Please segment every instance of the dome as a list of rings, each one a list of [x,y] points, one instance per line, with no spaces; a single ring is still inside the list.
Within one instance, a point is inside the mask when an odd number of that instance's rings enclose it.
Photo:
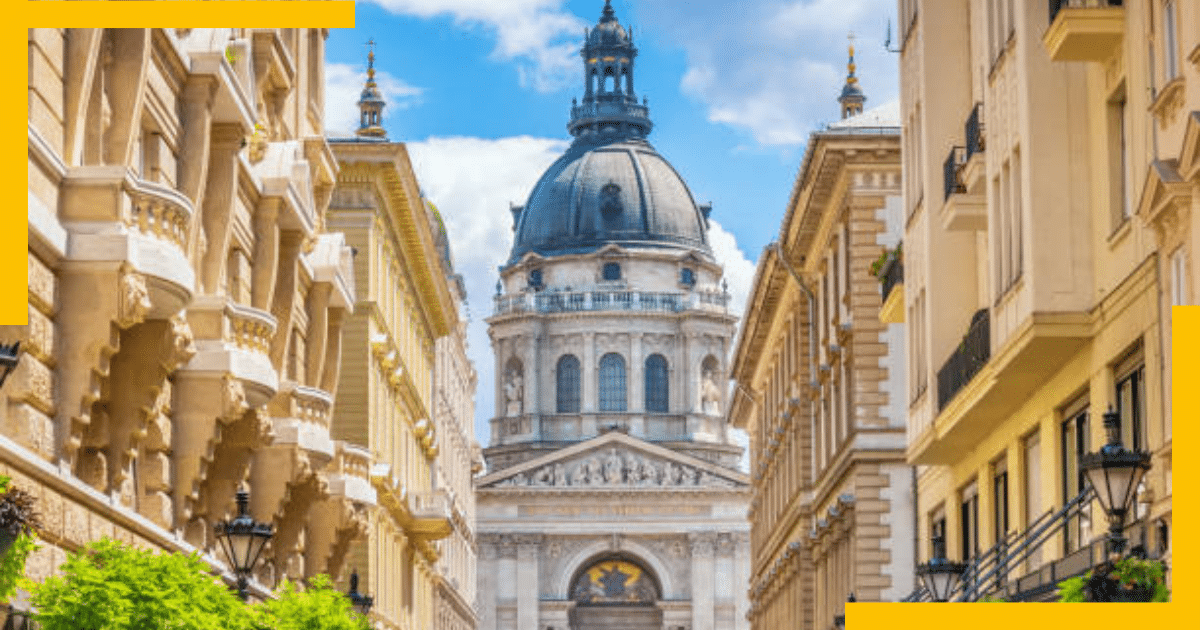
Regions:
[[[607,1],[600,20],[592,29],[588,35],[586,43],[586,47],[599,47],[628,46],[630,42],[629,34],[624,27],[620,25],[615,16],[615,12]]]
[[[523,209],[517,209],[515,236],[509,264],[513,264],[530,251],[544,255],[584,253],[611,243],[624,246],[687,249],[712,258],[706,234],[708,206],[698,207],[684,181],[669,163],[645,139],[622,137],[600,144],[578,140],[549,168],[536,185]]]

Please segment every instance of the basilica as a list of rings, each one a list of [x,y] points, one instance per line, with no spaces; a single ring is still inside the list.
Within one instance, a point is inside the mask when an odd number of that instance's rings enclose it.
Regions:
[[[525,205],[512,207],[514,240],[510,257],[501,268],[489,331],[494,351],[496,411],[485,456],[487,472],[476,479],[480,629],[485,630],[721,630],[748,627],[746,585],[749,577],[748,477],[737,469],[743,450],[731,440],[726,420],[728,363],[737,317],[728,311],[729,296],[707,236],[711,205],[697,204],[683,179],[646,139],[653,129],[645,99],[639,100],[633,83],[637,47],[607,1],[598,24],[588,31],[581,51],[585,82],[582,99],[573,101],[568,129],[575,140],[534,187]]]

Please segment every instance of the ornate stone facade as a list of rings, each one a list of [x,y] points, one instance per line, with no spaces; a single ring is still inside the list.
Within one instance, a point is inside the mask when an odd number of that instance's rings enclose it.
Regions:
[[[276,529],[253,588],[259,594],[282,578],[303,579],[320,572],[339,574],[349,541],[362,535],[374,494],[367,485],[368,455],[352,441],[334,440],[330,427],[339,377],[341,322],[354,310],[354,273],[343,237],[326,231],[324,217],[338,167],[323,136],[323,29],[29,29],[29,325],[0,330],[4,340],[21,339],[25,354],[1,393],[0,469],[37,497],[46,525],[41,548],[29,562],[29,576],[42,580],[74,549],[102,535],[170,551],[203,551],[225,572],[213,538],[213,524],[230,516],[239,484],[249,487],[252,515]]]
[[[366,443],[373,457],[369,478],[381,508],[372,512],[367,539],[351,546],[349,560],[360,576],[363,592],[375,597],[370,616],[377,629],[443,628],[439,592],[448,576],[438,567],[447,544],[441,541],[467,526],[461,501],[442,481],[447,468],[470,465],[461,459],[461,420],[438,413],[439,400],[448,393],[434,388],[439,338],[462,334],[450,278],[446,275],[431,210],[423,199],[404,144],[388,141],[377,121],[381,104],[375,84],[372,51],[362,102],[362,127],[357,137],[330,139],[340,169],[329,212],[329,226],[344,232],[346,240],[357,252],[354,263],[359,305],[345,326],[344,368],[335,426],[340,435]]]
[[[633,94],[634,47],[607,2],[599,23],[588,33],[582,56],[588,78],[582,103],[573,107],[570,129],[576,140],[534,188],[526,205],[513,209],[516,236],[510,261],[502,268],[489,329],[496,361],[496,411],[486,457],[489,473],[477,479],[480,629],[489,630],[730,630],[746,628],[748,564],[747,477],[736,469],[742,450],[730,440],[724,418],[726,363],[736,318],[727,311],[728,294],[706,238],[709,207],[696,205],[682,179],[645,139],[651,128],[647,109]]]
[[[858,111],[846,107],[846,94],[862,99],[852,61],[842,109],[846,118],[812,134],[779,235],[760,261],[734,363],[737,395],[730,422],[750,433],[754,494],[751,504],[753,571],[750,586],[752,628],[830,628],[851,592],[861,601],[896,601],[912,591],[914,569],[912,483],[914,471],[905,461],[904,373],[906,359],[902,324],[881,322],[883,269],[871,267],[883,252],[898,252],[903,228],[900,199],[900,126],[893,109]]]

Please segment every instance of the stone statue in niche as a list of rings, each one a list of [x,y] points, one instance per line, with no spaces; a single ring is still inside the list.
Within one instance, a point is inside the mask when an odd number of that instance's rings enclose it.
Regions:
[[[566,472],[564,467],[560,462],[553,465],[553,485],[558,486],[567,486],[568,482]]]
[[[702,408],[703,412],[707,415],[720,416],[720,391],[716,381],[716,376],[713,370],[705,370],[701,388]]]
[[[520,370],[515,368],[510,368],[507,377],[504,388],[505,392],[506,406],[506,416],[518,416],[522,414],[523,408],[523,378]]]
[[[619,484],[623,482],[623,477],[624,461],[614,448],[612,449],[606,459],[604,466],[604,481],[609,484]]]

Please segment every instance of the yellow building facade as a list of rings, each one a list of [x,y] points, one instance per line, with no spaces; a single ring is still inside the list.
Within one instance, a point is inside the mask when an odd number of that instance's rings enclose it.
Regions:
[[[380,125],[383,103],[373,79],[373,66],[360,105],[363,117],[356,137],[330,140],[340,168],[327,223],[345,234],[346,242],[355,249],[356,307],[345,325],[339,402],[334,423],[338,436],[366,444],[371,456],[370,479],[380,506],[370,516],[366,539],[350,546],[349,564],[360,573],[360,590],[375,597],[371,615],[376,628],[412,630],[434,628],[440,551],[438,541],[450,535],[455,528],[454,507],[446,490],[437,486],[435,469],[445,431],[434,422],[434,376],[436,340],[457,330],[457,312],[442,265],[429,209],[424,201],[404,145],[388,141]]]
[[[913,590],[913,469],[905,462],[904,350],[903,325],[880,322],[884,293],[871,268],[882,252],[897,252],[904,228],[900,208],[900,129],[895,106],[864,111],[852,61],[842,101],[844,119],[811,135],[776,242],[768,246],[760,259],[733,362],[734,389],[730,423],[749,432],[754,495],[749,509],[753,563],[749,617],[752,628],[831,628],[851,593],[860,601],[895,601]]]
[[[1106,519],[1097,502],[1087,498],[1078,458],[1106,443],[1101,416],[1111,407],[1120,413],[1122,443],[1152,453],[1152,463],[1125,531],[1132,544],[1170,560],[1171,517],[1170,306],[1190,302],[1195,274],[1190,210],[1199,202],[1196,153],[1200,100],[1200,5],[1173,0],[1132,3],[983,1],[950,3],[901,0],[901,96],[903,127],[905,240],[904,308],[884,317],[906,323],[908,349],[908,460],[919,467],[917,504],[922,561],[929,559],[931,538],[945,536],[949,558],[970,563],[996,563],[1004,569],[969,587],[971,600],[992,592],[1011,599],[1053,599],[1055,581],[1087,570],[1102,558]]]
[[[42,518],[41,547],[27,564],[27,576],[39,581],[54,573],[69,551],[105,536],[137,545],[187,553],[196,551],[232,579],[214,539],[214,524],[231,517],[238,486],[249,489],[252,516],[273,525],[275,532],[250,588],[260,598],[280,580],[339,572],[350,540],[365,533],[367,508],[373,503],[365,449],[330,435],[339,378],[341,325],[355,305],[351,249],[326,227],[326,211],[338,168],[323,134],[324,29],[29,29],[29,105],[29,324],[0,328],[4,342],[21,341],[20,363],[0,391],[0,470],[36,497]]]

